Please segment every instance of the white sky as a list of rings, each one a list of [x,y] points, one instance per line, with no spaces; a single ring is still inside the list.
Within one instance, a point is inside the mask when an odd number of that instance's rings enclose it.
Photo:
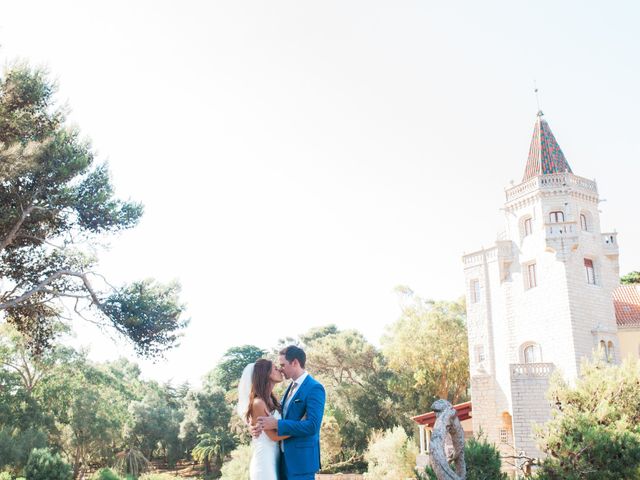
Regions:
[[[640,226],[638,221],[640,66],[639,5],[632,1],[502,1],[498,2],[372,1],[42,1],[0,2],[0,59],[6,62],[19,58],[47,67],[60,84],[59,98],[71,108],[71,119],[93,143],[100,159],[108,159],[119,195],[144,202],[147,212],[139,227],[112,240],[112,249],[102,256],[103,269],[115,282],[150,277],[180,280],[192,320],[180,347],[159,363],[140,362],[147,377],[197,382],[227,348],[248,343],[270,348],[278,338],[329,323],[360,330],[375,344],[400,311],[392,288],[404,283],[428,299],[455,299],[463,294],[461,254],[491,244],[500,228],[504,186],[522,177],[537,108],[532,89],[536,78],[547,119],[576,175],[597,179],[602,199],[602,228],[619,230],[621,273],[640,268]],[[79,341],[91,347],[96,360],[132,353],[79,324]]]

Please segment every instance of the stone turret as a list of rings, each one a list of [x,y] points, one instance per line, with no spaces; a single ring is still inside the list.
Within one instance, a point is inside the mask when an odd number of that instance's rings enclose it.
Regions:
[[[617,361],[619,349],[612,293],[619,282],[617,233],[601,232],[598,189],[595,181],[575,175],[543,115],[538,112],[522,183],[507,188],[503,211],[505,230],[492,247],[464,255],[463,261],[467,290],[468,333],[471,371],[474,431],[480,430],[510,455],[524,451],[529,456],[539,456],[532,433],[532,424],[546,421],[550,415],[550,405],[545,396],[550,374],[558,369],[570,380],[577,377],[582,359],[590,357],[599,345],[605,345],[612,361]]]

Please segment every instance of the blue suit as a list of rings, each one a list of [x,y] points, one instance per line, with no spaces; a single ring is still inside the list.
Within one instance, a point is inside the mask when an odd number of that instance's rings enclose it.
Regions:
[[[291,436],[283,442],[284,455],[282,455],[280,480],[314,480],[316,472],[320,469],[320,438],[319,434],[324,412],[325,400],[325,391],[323,386],[309,375],[297,389],[290,400],[284,418],[278,421],[278,436]],[[285,399],[291,388],[291,384],[284,395]]]

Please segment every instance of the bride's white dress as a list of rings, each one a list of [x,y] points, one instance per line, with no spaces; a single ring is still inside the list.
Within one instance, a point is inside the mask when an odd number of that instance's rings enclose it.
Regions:
[[[262,432],[260,436],[252,440],[252,456],[250,464],[250,480],[278,480],[278,467],[280,451],[279,443],[272,440],[268,437],[266,433]],[[277,419],[281,419],[280,412],[276,411],[272,415]]]

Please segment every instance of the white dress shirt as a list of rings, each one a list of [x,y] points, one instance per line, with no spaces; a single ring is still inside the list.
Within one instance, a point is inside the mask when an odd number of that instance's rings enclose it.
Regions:
[[[295,380],[294,380],[287,397],[283,406],[283,417],[285,416],[291,401],[295,396],[299,388],[307,377],[309,373],[305,371]]]

